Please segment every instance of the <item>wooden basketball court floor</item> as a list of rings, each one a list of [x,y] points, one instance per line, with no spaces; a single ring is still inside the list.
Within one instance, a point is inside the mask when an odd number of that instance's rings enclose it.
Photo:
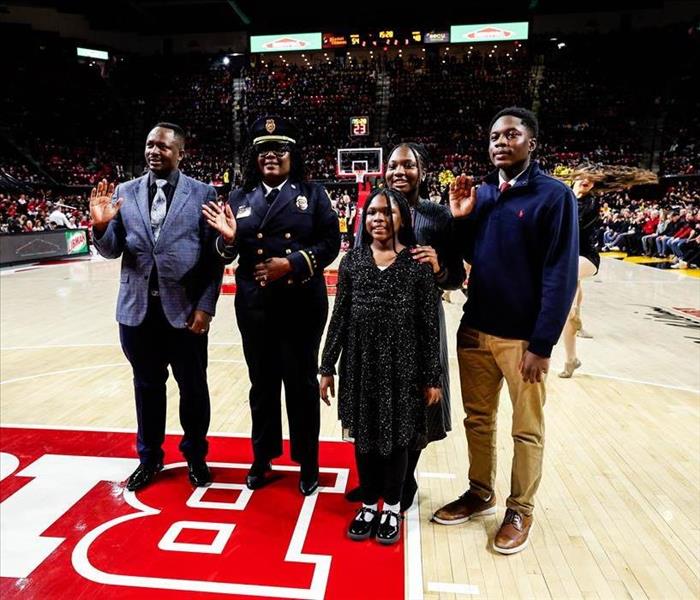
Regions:
[[[453,430],[447,440],[428,447],[419,463],[419,505],[410,512],[407,525],[420,533],[407,548],[407,595],[417,598],[700,598],[700,325],[700,281],[674,273],[605,258],[599,275],[585,282],[584,327],[595,337],[577,340],[583,367],[568,381],[555,376],[563,362],[563,348],[556,346],[548,379],[547,432],[544,475],[538,496],[530,548],[513,556],[500,556],[489,545],[503,515],[503,501],[508,492],[511,454],[510,405],[505,388],[501,403],[498,437],[499,461],[497,487],[499,510],[495,516],[448,528],[430,522],[431,512],[463,492],[467,485],[467,457],[454,346],[451,361]],[[135,428],[131,373],[119,345],[114,313],[120,262],[97,260],[1,273],[0,419],[1,423],[93,428]],[[233,309],[233,296],[221,297],[210,337],[211,431],[249,434],[248,381]],[[322,406],[322,437],[339,440],[341,434],[335,408]],[[445,304],[451,341],[461,316],[461,292],[452,292],[453,304]],[[168,430],[178,432],[177,402],[172,401],[168,411]],[[177,398],[171,377],[168,397]]]

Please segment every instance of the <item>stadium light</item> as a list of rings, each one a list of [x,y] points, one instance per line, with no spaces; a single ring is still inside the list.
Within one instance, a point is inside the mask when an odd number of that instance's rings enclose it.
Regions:
[[[108,52],[86,48],[78,47],[77,46],[76,51],[77,56],[81,57],[92,58],[100,60],[108,60],[109,56]]]
[[[228,66],[230,63],[230,58],[227,56],[225,56],[222,61],[225,66]]]

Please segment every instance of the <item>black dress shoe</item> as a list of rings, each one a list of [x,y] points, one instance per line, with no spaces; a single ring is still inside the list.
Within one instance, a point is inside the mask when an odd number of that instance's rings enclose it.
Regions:
[[[400,503],[400,507],[401,513],[409,509],[413,503],[418,487],[415,477],[411,477],[404,482],[404,485]]]
[[[378,520],[378,514],[376,510],[363,506],[357,513],[350,525],[347,532],[347,536],[351,539],[357,541],[367,540],[375,531]],[[367,520],[365,515],[370,515],[371,519]]]
[[[209,468],[204,459],[199,459],[197,460],[188,461],[189,479],[192,485],[196,487],[204,487],[209,486],[212,482],[212,476]]]
[[[398,513],[393,512],[389,510],[384,510],[381,513],[379,522],[375,538],[379,543],[387,545],[396,543],[400,537],[402,516]]]
[[[345,499],[350,502],[362,502],[362,489],[360,485],[348,491],[345,495]]]
[[[138,468],[131,474],[127,480],[126,487],[127,491],[136,491],[143,488],[153,480],[157,473],[161,471],[163,466],[160,462],[154,465],[144,464],[140,464]]]
[[[266,473],[271,470],[271,463],[269,462],[261,464],[254,462],[246,477],[246,486],[251,490],[258,489],[264,486],[267,482]]]
[[[304,478],[300,478],[299,485],[299,490],[301,494],[305,496],[309,496],[313,494],[317,490],[319,486],[318,476],[310,480],[305,480]]]

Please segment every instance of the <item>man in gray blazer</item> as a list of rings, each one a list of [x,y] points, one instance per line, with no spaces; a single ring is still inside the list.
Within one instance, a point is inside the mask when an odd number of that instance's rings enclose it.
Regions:
[[[208,331],[218,298],[223,268],[222,264],[207,254],[216,236],[202,216],[202,206],[217,199],[215,189],[183,174],[177,167],[184,156],[185,136],[183,129],[173,123],[159,123],[147,135],[145,157],[149,171],[146,175],[119,185],[116,189],[104,179],[91,192],[90,207],[95,247],[106,258],[122,257],[117,313],[122,348],[133,369],[138,428],[137,443],[140,465],[127,481],[127,490],[134,491],[147,485],[163,467],[163,443],[165,434],[167,366],[171,367],[180,391],[180,420],[184,433],[179,448],[188,461],[190,482],[195,486],[210,485],[212,478],[205,460],[208,448],[206,437],[210,419],[210,402],[206,375]]]

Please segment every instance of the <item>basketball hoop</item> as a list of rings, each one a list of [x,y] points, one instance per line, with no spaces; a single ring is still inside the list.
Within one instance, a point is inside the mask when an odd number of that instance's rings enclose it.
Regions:
[[[358,169],[354,171],[356,182],[357,184],[363,183],[366,171],[361,169]]]

